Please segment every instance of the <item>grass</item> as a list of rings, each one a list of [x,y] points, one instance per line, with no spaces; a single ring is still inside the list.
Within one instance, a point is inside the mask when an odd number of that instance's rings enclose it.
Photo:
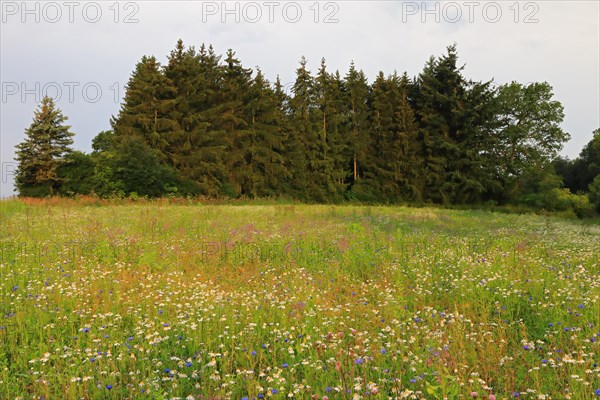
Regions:
[[[550,217],[422,208],[258,204],[224,205],[167,202],[29,201],[1,201],[0,266],[0,399],[239,399],[246,398],[347,399],[361,398],[466,399],[475,391],[479,398],[572,399],[600,399],[600,264],[598,258],[600,225]]]

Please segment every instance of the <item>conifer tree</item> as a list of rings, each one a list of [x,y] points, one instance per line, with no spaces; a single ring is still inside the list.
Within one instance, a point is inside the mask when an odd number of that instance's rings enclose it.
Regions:
[[[364,184],[369,187],[368,193],[379,201],[390,201],[392,191],[386,186],[395,184],[389,181],[390,177],[387,171],[392,160],[397,155],[388,153],[386,149],[388,145],[393,132],[396,128],[395,124],[396,120],[396,109],[398,104],[399,94],[397,76],[391,76],[387,79],[382,71],[380,71],[372,85],[372,91],[370,99],[371,118],[370,116],[371,127],[367,167],[365,171],[365,180]],[[381,157],[385,152],[387,158]]]
[[[347,137],[347,147],[351,160],[351,182],[356,183],[364,174],[364,170],[368,152],[369,126],[369,107],[368,103],[369,93],[369,87],[367,79],[363,71],[356,69],[353,62],[345,78],[345,82],[347,93],[347,107],[346,111],[348,115],[346,119],[347,127],[346,131]]]
[[[292,190],[295,196],[301,199],[323,201],[327,198],[326,190],[327,184],[327,178],[322,172],[321,163],[323,147],[319,132],[322,132],[322,122],[316,114],[317,102],[314,86],[314,79],[306,66],[307,60],[302,56],[300,66],[296,71],[296,79],[292,89],[293,95],[290,101],[291,114],[292,120],[291,139],[297,143],[298,152],[303,156],[297,158],[291,168],[293,179]]]
[[[475,142],[471,136],[474,132],[468,101],[470,87],[460,72],[465,67],[458,67],[456,46],[449,46],[445,56],[430,59],[417,81],[419,94],[415,102],[417,115],[423,144],[423,159],[424,163],[423,176],[425,183],[427,198],[432,201],[442,203],[462,202],[483,192],[484,188],[476,178],[476,169],[473,165],[473,159],[478,153],[467,147]]]
[[[71,127],[64,123],[69,119],[56,107],[52,98],[45,96],[35,112],[32,124],[25,132],[27,138],[17,146],[16,158],[18,163],[15,179],[15,183],[20,195],[25,196],[40,197],[55,194],[61,186],[61,180],[58,169],[64,162],[65,157],[72,152],[73,133],[69,131]]]
[[[172,120],[176,93],[177,91],[172,82],[164,75],[158,62],[155,57],[148,57],[144,56],[138,64],[126,87],[126,93],[123,104],[117,118],[113,118],[112,125],[114,131],[117,136],[137,136],[143,139],[149,146],[157,151],[162,161],[173,164],[173,156],[169,151],[171,147],[170,143],[175,141],[174,137],[180,129],[176,121]]]
[[[224,166],[226,173],[226,184],[225,189],[228,195],[236,197],[242,195],[251,195],[252,189],[252,175],[247,167],[252,154],[250,154],[252,135],[246,115],[245,109],[252,83],[252,71],[243,67],[240,61],[235,57],[235,53],[230,48],[226,55],[225,63],[222,67],[223,74],[221,86],[220,104],[212,110],[217,113],[219,119],[215,121],[215,128],[219,129],[225,141]]]
[[[285,118],[278,95],[270,86],[269,82],[265,78],[259,68],[250,88],[246,109],[248,124],[251,133],[247,163],[246,167],[252,183],[246,194],[252,197],[258,197],[273,196],[281,193],[282,188],[288,173],[284,165],[283,147],[285,139]]]
[[[315,79],[314,92],[318,107],[315,108],[315,119],[320,123],[316,148],[318,152],[314,161],[321,179],[328,200],[339,200],[345,190],[346,170],[346,163],[344,159],[345,147],[344,138],[342,133],[345,103],[344,84],[339,74],[332,75],[327,72],[325,59],[322,59],[320,68]]]

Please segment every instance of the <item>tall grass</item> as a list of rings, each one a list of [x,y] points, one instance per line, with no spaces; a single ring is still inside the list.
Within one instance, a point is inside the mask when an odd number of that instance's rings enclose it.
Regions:
[[[600,388],[600,265],[598,261],[599,227],[551,217],[423,208],[336,206],[277,204],[215,205],[163,200],[108,202],[93,199],[2,202],[2,224],[0,270],[0,399],[105,399],[380,398],[452,399],[459,398],[488,398],[595,399]]]

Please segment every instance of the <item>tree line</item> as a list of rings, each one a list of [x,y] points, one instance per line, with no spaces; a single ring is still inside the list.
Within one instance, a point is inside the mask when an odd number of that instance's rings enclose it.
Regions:
[[[588,195],[595,202],[598,188],[598,131],[577,162],[555,158],[569,136],[560,126],[564,116],[562,104],[553,99],[552,87],[547,82],[524,84],[514,82],[502,85],[466,79],[454,44],[445,54],[430,58],[417,76],[379,73],[372,82],[352,63],[345,74],[329,71],[324,58],[315,74],[309,70],[306,58],[301,58],[290,94],[286,93],[279,77],[271,83],[258,67],[254,70],[244,67],[232,49],[218,56],[212,46],[186,47],[180,39],[163,67],[154,56],[143,56],[131,74],[119,113],[111,118],[111,130],[99,133],[93,140],[90,155],[71,149],[73,134],[65,123],[66,119],[50,98],[44,98],[26,135],[26,140],[17,146],[16,186],[22,196],[94,194],[101,196],[187,196],[263,198],[274,197],[313,202],[359,201],[373,203],[499,204],[520,203],[540,208],[589,208]],[[587,176],[573,185],[567,176],[576,163],[589,169]]]

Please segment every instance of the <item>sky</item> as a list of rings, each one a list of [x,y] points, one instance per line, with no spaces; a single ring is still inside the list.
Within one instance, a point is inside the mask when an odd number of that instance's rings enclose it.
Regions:
[[[477,81],[493,80],[498,85],[514,81],[526,83],[547,81],[554,88],[554,98],[564,106],[565,118],[561,127],[572,136],[560,154],[575,158],[600,124],[600,1],[374,1],[201,1],[197,0],[95,1],[0,1],[1,20],[0,31],[0,163],[2,167],[0,198],[14,195],[15,145],[23,141],[37,105],[44,95],[53,96],[75,133],[74,149],[90,152],[92,138],[101,131],[110,129],[110,117],[118,114],[125,86],[137,62],[145,55],[155,55],[163,65],[180,37],[186,45],[212,44],[219,55],[232,48],[245,67],[259,67],[271,82],[279,75],[283,83],[291,85],[301,56],[308,58],[308,66],[315,74],[323,56],[330,71],[340,70],[343,76],[352,61],[373,80],[379,71],[389,74],[395,71],[417,76],[429,58],[445,54],[447,46],[457,43],[460,64],[465,64],[464,76]]]

